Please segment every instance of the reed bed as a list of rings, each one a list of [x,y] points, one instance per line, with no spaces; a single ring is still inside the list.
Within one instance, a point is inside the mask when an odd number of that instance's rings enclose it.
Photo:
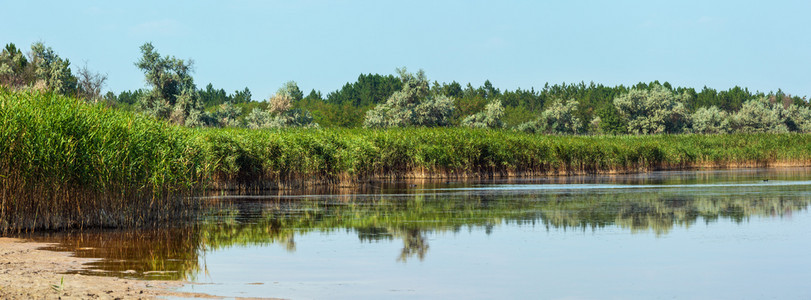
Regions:
[[[0,90],[0,192],[2,196],[0,208],[0,232],[40,229],[57,229],[73,227],[126,227],[158,224],[163,220],[184,216],[191,206],[183,196],[193,191],[199,183],[199,151],[193,146],[189,131],[141,116],[89,105],[72,98],[28,91],[16,92]]]
[[[321,183],[334,184],[397,179],[436,178],[468,178],[578,174],[621,173],[673,169],[788,166],[811,166],[811,134],[778,134],[595,136],[555,136],[527,134],[501,130],[450,128],[405,128],[382,130],[352,129],[298,129],[284,130],[210,129],[197,130],[194,134],[204,154],[213,188],[274,188],[297,183]]]
[[[380,130],[356,129],[195,129],[175,126],[137,114],[113,110],[63,96],[26,91],[11,91],[0,89],[0,232],[73,227],[129,227],[156,224],[192,215],[196,204],[187,196],[205,189],[263,190],[318,184],[349,185],[367,181],[426,178],[468,178],[633,172],[665,169],[788,166],[811,166],[811,135],[793,133],[779,134],[597,136],[547,136],[500,130],[456,128],[407,128]]]

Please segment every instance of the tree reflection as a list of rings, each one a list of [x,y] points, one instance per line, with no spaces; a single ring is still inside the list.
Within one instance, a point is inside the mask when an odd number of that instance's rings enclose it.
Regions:
[[[492,234],[500,225],[542,226],[548,230],[596,230],[606,227],[623,228],[632,233],[651,232],[657,235],[667,234],[676,226],[688,227],[698,222],[711,223],[722,219],[743,223],[753,216],[782,217],[807,209],[811,201],[805,185],[773,187],[719,187],[686,189],[660,187],[650,188],[573,190],[431,190],[420,193],[390,192],[386,194],[342,194],[286,198],[281,197],[247,200],[218,199],[209,203],[196,222],[175,228],[154,229],[124,232],[90,232],[39,236],[40,240],[59,243],[58,249],[75,251],[78,256],[105,258],[91,267],[108,271],[110,275],[132,277],[172,279],[187,279],[201,269],[205,253],[231,247],[277,245],[291,252],[296,251],[296,236],[312,232],[325,233],[344,231],[356,233],[360,242],[381,242],[402,241],[403,246],[396,260],[405,263],[414,258],[423,260],[430,250],[428,239],[433,233],[458,232],[464,229]]]
[[[426,254],[429,248],[426,237],[423,234],[419,229],[407,229],[402,231],[398,234],[402,237],[404,246],[398,259],[399,262],[406,262],[409,257],[417,256],[420,261],[424,260]]]

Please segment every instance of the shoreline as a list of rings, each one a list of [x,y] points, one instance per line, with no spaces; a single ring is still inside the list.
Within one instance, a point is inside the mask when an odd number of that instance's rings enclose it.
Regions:
[[[231,182],[224,180],[212,182],[205,190],[209,192],[234,191],[276,191],[317,187],[330,188],[351,188],[366,184],[398,182],[439,182],[451,180],[467,181],[478,180],[507,180],[548,177],[587,176],[643,174],[652,172],[669,171],[714,171],[733,170],[811,168],[811,161],[799,160],[785,160],[781,161],[762,162],[752,161],[748,162],[712,163],[705,162],[686,165],[663,166],[656,168],[632,170],[628,169],[586,170],[555,170],[543,172],[523,171],[524,172],[508,171],[478,172],[434,171],[421,170],[389,175],[380,175],[363,178],[356,178],[347,174],[340,174],[335,180],[313,179],[241,183]]]
[[[20,118],[10,118],[0,149],[4,155],[0,159],[0,233],[92,227],[133,228],[152,226],[191,214],[195,204],[185,200],[198,193],[220,190],[262,191],[316,187],[349,187],[369,183],[408,180],[467,180],[568,175],[634,173],[661,170],[683,170],[705,168],[811,166],[811,134],[791,133],[747,133],[708,135],[543,135],[501,130],[458,128],[402,128],[380,129],[343,128],[264,130],[178,127],[139,115],[107,110],[92,110],[68,98],[54,96],[14,95],[17,100],[8,102]],[[82,121],[65,123],[65,116]]]
[[[167,297],[196,298],[222,298],[218,296],[205,294],[176,292],[178,288],[193,283],[185,281],[130,279],[114,277],[63,273],[86,268],[84,264],[95,262],[96,258],[77,258],[70,252],[56,251],[43,249],[55,244],[44,242],[36,242],[25,238],[9,237],[0,237],[0,299],[151,299]],[[722,170],[787,169],[798,169],[811,167],[809,164],[793,162],[784,164],[771,164],[767,166],[737,166],[680,168],[656,171]],[[591,174],[596,175],[644,174],[652,171]],[[417,181],[433,181],[427,178],[412,178]],[[526,176],[499,177],[502,178],[529,178]],[[557,174],[560,178],[572,174]],[[578,176],[584,174],[573,174]]]
[[[161,297],[207,298],[221,298],[205,294],[175,292],[174,290],[187,283],[180,281],[149,281],[134,279],[124,279],[115,277],[91,276],[76,274],[63,274],[71,270],[81,269],[83,265],[96,259],[74,257],[70,252],[64,252],[45,250],[40,249],[52,244],[33,242],[17,238],[0,237],[0,299],[155,299]]]

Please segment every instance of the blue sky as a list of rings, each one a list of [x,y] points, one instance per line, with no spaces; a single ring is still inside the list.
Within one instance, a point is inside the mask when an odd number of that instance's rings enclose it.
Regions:
[[[86,63],[91,70],[109,74],[106,90],[119,91],[144,87],[143,74],[132,64],[140,57],[139,46],[150,40],[161,54],[195,60],[195,82],[202,87],[210,83],[229,92],[249,86],[256,100],[266,99],[287,80],[296,80],[303,91],[321,90],[325,95],[364,73],[392,74],[397,67],[405,66],[412,70],[423,68],[431,81],[470,83],[477,87],[488,79],[501,89],[541,87],[546,83],[591,81],[612,85],[658,80],[681,86],[727,88],[737,85],[760,91],[782,90],[795,95],[811,95],[811,1],[294,1],[18,1],[0,0],[0,43],[12,42],[26,49],[34,42],[41,41],[77,66]]]

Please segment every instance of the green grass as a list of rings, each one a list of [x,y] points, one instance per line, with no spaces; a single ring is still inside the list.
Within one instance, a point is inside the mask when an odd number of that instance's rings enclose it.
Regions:
[[[178,127],[140,115],[86,104],[76,99],[50,94],[8,91],[0,88],[0,192],[0,231],[96,226],[132,227],[153,224],[180,217],[195,208],[186,195],[207,188],[261,189],[304,184],[330,184],[417,177],[447,177],[452,178],[619,172],[635,172],[663,169],[811,164],[811,134],[662,135],[634,136],[553,136],[526,134],[511,131],[456,128],[410,128],[379,130],[355,129],[293,129],[287,130],[197,129]]]
[[[51,288],[57,293],[62,291],[64,287],[64,276],[62,276],[58,285],[56,284],[51,285]]]

